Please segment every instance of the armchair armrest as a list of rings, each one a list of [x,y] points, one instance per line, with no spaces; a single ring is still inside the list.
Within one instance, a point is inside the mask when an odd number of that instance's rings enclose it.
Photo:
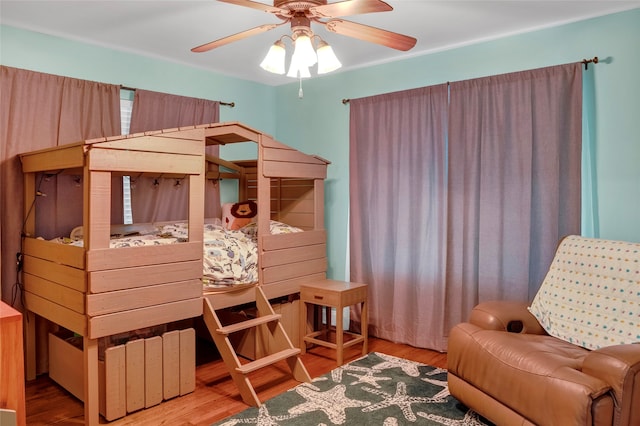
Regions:
[[[506,301],[488,301],[479,304],[473,308],[470,317],[469,322],[481,328],[491,330],[506,331],[518,333],[535,334],[543,335],[547,334],[534,316],[528,310],[528,304],[524,302]]]
[[[583,373],[599,378],[611,386],[615,403],[614,424],[627,425],[633,425],[640,424],[640,411],[636,409],[640,406],[640,343],[616,345],[593,350],[585,357],[582,368]]]

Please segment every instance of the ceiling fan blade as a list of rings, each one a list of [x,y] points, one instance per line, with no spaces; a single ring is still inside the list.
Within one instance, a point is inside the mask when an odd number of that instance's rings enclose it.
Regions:
[[[233,42],[255,35],[271,30],[283,24],[265,24],[260,26],[231,35],[199,46],[192,48],[191,51],[199,53],[208,51]]]
[[[339,34],[382,45],[395,49],[403,51],[407,51],[414,47],[417,41],[415,38],[386,30],[340,19],[332,19],[324,23],[328,30]]]
[[[287,11],[270,5],[249,0],[218,0],[218,1],[236,5],[252,8],[266,12],[270,13],[277,14],[287,13]]]
[[[347,0],[318,6],[310,7],[309,10],[313,16],[321,18],[328,18],[345,16],[369,13],[390,11],[394,9],[388,4],[381,0]]]

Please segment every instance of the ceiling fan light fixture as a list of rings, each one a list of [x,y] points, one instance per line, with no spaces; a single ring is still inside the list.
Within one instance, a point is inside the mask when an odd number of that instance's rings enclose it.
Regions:
[[[285,56],[286,52],[284,43],[280,39],[271,46],[267,54],[262,62],[261,61],[260,67],[269,72],[277,74],[285,74]]]
[[[294,40],[294,50],[293,57],[297,57],[301,64],[303,64],[308,67],[314,65],[317,61],[317,56],[312,44],[311,39],[308,35],[304,34],[299,34]]]
[[[342,65],[341,63],[335,54],[332,48],[328,43],[321,39],[320,39],[316,53],[317,53],[318,66],[317,70],[318,74],[323,74],[331,72],[339,69]]]
[[[343,19],[346,16],[390,11],[394,9],[383,0],[337,0],[330,3],[328,0],[273,0],[273,6],[257,0],[218,0],[223,2],[263,11],[280,18],[283,22],[276,24],[265,24],[192,48],[192,52],[205,52],[248,37],[264,33],[289,22],[292,32],[282,36],[271,48],[260,65],[263,69],[276,74],[284,74],[285,70],[286,54],[283,39],[289,39],[294,46],[294,53],[287,76],[295,78],[303,78],[310,77],[309,68],[317,64],[317,74],[324,74],[334,71],[342,66],[332,49],[326,42],[311,30],[312,23],[324,26],[327,31],[400,50],[407,51],[414,47],[417,40],[413,37]]]

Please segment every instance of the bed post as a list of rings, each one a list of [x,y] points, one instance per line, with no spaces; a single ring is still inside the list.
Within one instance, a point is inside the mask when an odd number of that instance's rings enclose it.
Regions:
[[[258,148],[257,174],[256,178],[257,184],[258,220],[258,261],[259,265],[263,265],[262,257],[264,252],[263,243],[263,236],[270,234],[271,188],[270,178],[265,176],[264,161],[260,161],[264,158],[264,150],[263,141],[269,137],[263,134],[259,134],[257,138]],[[263,268],[259,266],[259,286],[264,282],[264,276]]]
[[[83,356],[84,372],[85,372],[83,389],[84,397],[84,414],[85,424],[90,426],[99,424],[99,384],[98,361],[98,340],[83,336]]]
[[[205,208],[204,201],[204,185],[205,181],[204,166],[204,160],[203,163],[203,171],[198,175],[189,175],[189,198],[188,213],[189,231],[188,238],[190,242],[197,241],[202,242],[203,237],[204,217]]]
[[[83,202],[83,209],[84,243],[85,251],[101,248],[109,248],[111,213],[111,172],[98,172],[84,168],[84,180],[89,183],[84,185]],[[99,425],[99,385],[98,362],[98,339],[90,338],[91,330],[90,331],[83,336],[83,351],[84,377],[83,391],[84,397],[84,417],[86,425]],[[87,289],[87,294],[93,293],[90,284]]]

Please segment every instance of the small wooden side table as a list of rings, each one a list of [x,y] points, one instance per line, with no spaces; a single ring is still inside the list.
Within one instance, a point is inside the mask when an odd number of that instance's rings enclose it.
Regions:
[[[300,288],[300,333],[301,353],[306,353],[306,343],[311,343],[337,350],[337,365],[341,366],[343,361],[344,348],[357,344],[362,343],[362,355],[366,355],[368,348],[368,338],[367,334],[368,320],[367,294],[368,288],[367,284],[331,280],[323,280],[315,282],[302,284]],[[317,305],[330,308],[336,308],[335,343],[330,341],[326,335],[324,339],[319,338],[322,334],[327,334],[330,327],[331,315],[327,314],[327,330],[313,331],[307,334],[307,313],[308,305]],[[361,333],[359,334],[343,330],[343,308],[361,303]],[[345,335],[349,338],[346,342]]]

